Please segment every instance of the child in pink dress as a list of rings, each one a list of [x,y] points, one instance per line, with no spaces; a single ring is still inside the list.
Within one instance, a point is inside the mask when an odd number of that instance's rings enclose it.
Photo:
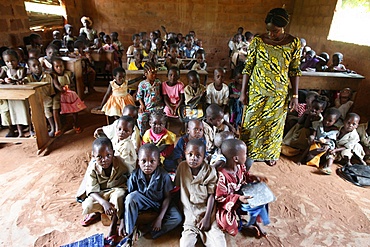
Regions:
[[[86,108],[86,106],[83,102],[74,91],[70,90],[70,86],[72,83],[72,72],[65,70],[64,64],[62,58],[54,58],[52,63],[53,67],[53,74],[52,74],[54,86],[58,92],[56,94],[53,98],[53,111],[55,122],[55,136],[61,135],[61,131],[60,114],[66,114],[73,113],[73,127],[76,133],[81,133],[81,128],[77,124],[78,112]]]
[[[183,104],[184,100],[184,84],[178,80],[180,76],[180,70],[178,67],[172,66],[168,71],[168,81],[162,83],[162,93],[164,98],[165,106],[164,111],[168,117],[178,117],[178,115],[177,111],[181,104]]]

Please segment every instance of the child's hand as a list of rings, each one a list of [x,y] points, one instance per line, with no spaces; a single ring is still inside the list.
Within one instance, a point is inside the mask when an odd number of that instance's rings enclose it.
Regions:
[[[248,204],[248,199],[253,198],[252,196],[240,196],[239,199],[242,203],[247,204]]]
[[[9,83],[13,83],[13,80],[9,78],[5,78],[4,82],[5,80],[5,83],[11,84]]]
[[[94,133],[94,137],[97,138],[101,137],[100,136],[100,132],[102,131],[102,128],[97,128]]]
[[[115,212],[116,214],[116,211],[115,206],[111,203],[107,201],[104,201],[102,204],[102,205],[104,209],[105,214],[109,216],[112,216]]]
[[[145,111],[146,109],[144,105],[140,105],[139,112],[140,113],[146,112]]]
[[[153,223],[152,226],[152,230],[155,231],[159,231],[161,230],[162,218],[161,220],[158,216]]]
[[[210,220],[208,217],[204,217],[197,225],[198,229],[202,231],[206,231],[210,230],[211,227]]]

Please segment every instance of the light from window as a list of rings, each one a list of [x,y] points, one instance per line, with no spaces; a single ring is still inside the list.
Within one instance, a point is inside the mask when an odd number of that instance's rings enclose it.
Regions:
[[[328,37],[329,40],[339,41],[361,45],[370,46],[370,32],[366,31],[367,26],[370,22],[370,0],[338,0],[331,25]]]
[[[25,1],[24,4],[29,18],[30,26],[31,31],[42,31],[47,28],[52,29],[50,28],[60,27],[64,25],[64,17],[66,20],[66,12],[64,6],[58,5],[48,4],[44,4],[32,2]]]

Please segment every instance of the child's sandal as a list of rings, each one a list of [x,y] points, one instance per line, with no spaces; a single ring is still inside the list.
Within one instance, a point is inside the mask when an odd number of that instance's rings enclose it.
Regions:
[[[73,129],[74,129],[76,134],[78,134],[82,132],[82,131],[81,127],[73,127]]]

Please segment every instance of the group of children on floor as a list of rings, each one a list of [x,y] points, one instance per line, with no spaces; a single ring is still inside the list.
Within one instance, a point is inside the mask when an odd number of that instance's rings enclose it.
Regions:
[[[84,217],[80,224],[87,226],[101,219],[104,214],[111,217],[110,229],[105,241],[106,246],[128,246],[142,234],[150,232],[153,238],[157,238],[183,223],[183,231],[179,246],[195,246],[198,235],[206,246],[226,246],[224,231],[234,236],[242,229],[250,230],[259,237],[267,235],[255,217],[246,223],[238,220],[241,212],[241,206],[248,203],[249,197],[241,193],[241,189],[244,184],[263,181],[267,182],[266,178],[252,175],[246,166],[247,152],[245,143],[235,138],[233,132],[225,131],[224,111],[218,104],[210,104],[206,110],[205,120],[193,119],[187,123],[187,133],[176,142],[176,134],[166,129],[167,117],[164,111],[158,108],[148,113],[150,127],[141,135],[137,125],[140,109],[133,105],[126,105],[122,112],[122,116],[109,125],[97,129],[94,134],[95,138],[92,149],[92,157],[77,196],[78,200],[82,203]],[[152,223],[139,229],[137,220],[140,211],[156,211],[156,217]],[[268,215],[264,209],[263,224],[269,224]],[[174,199],[179,191],[180,200]]]
[[[370,151],[369,147],[370,135],[369,123],[360,124],[360,116],[350,111],[353,104],[352,97],[352,90],[348,87],[340,91],[333,107],[328,107],[328,98],[319,94],[313,90],[306,93],[306,103],[299,104],[299,111],[295,114],[288,114],[287,119],[284,140],[283,138],[282,154],[289,156],[302,155],[298,163],[317,166],[322,173],[327,174],[332,174],[331,167],[334,161],[344,166],[355,163],[365,165],[370,163]]]
[[[60,114],[73,114],[73,127],[76,133],[80,133],[81,129],[77,121],[78,112],[86,108],[84,104],[72,89],[74,87],[73,76],[71,72],[66,70],[62,58],[56,57],[53,48],[46,49],[47,56],[43,57],[39,57],[40,53],[31,50],[28,54],[28,60],[25,68],[20,62],[23,57],[19,53],[20,49],[5,49],[2,54],[2,59],[6,66],[1,66],[0,77],[0,83],[5,84],[18,85],[31,84],[36,85],[42,83],[47,85],[42,88],[42,93],[44,112],[50,126],[49,136],[52,137],[61,135],[62,129],[60,118]],[[25,132],[27,128],[31,136],[35,135],[31,121],[31,113],[28,100],[6,100],[2,99],[0,102],[1,126],[8,126],[9,130],[7,137],[25,137]]]
[[[354,71],[347,69],[343,63],[343,54],[339,52],[335,52],[332,56],[332,61],[330,65],[329,64],[330,57],[328,53],[323,52],[318,55],[316,53],[312,48],[308,46],[306,40],[303,38],[301,38],[301,64],[300,66],[301,70],[306,71],[329,72],[340,72],[355,73]]]

